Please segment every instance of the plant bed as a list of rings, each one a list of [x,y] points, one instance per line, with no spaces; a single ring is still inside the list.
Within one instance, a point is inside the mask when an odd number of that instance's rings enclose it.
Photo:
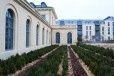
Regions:
[[[92,46],[93,45],[80,44],[79,46],[94,52],[99,53],[99,54],[107,57],[112,57],[110,58],[114,59],[114,50],[108,48],[106,49],[102,47]]]
[[[11,74],[17,71],[18,70],[19,70],[23,67],[29,63],[30,63],[35,60],[36,60],[42,56],[43,55],[47,53],[48,52],[49,52],[55,48],[59,46],[54,45],[52,46],[46,47],[38,50],[32,51],[26,54],[27,53],[21,54],[23,55],[18,55],[18,54],[15,56],[11,56],[9,59],[5,60],[1,60],[0,63],[0,74],[1,76],[4,75],[2,76],[6,75]]]
[[[109,57],[104,57],[101,55],[99,55],[94,52],[90,50],[87,50],[81,47],[77,46],[72,46],[72,47],[74,50],[85,63],[89,68],[95,76],[112,76],[113,73],[111,71],[112,64],[113,64],[111,60],[113,60]]]
[[[57,74],[59,67],[60,64],[64,54],[65,54],[65,51],[67,51],[66,46],[62,46],[50,54],[42,64],[38,65],[36,65],[36,66],[32,68],[27,71],[26,72],[26,73],[21,76],[57,76]]]
[[[65,51],[65,53],[63,59],[63,63],[62,68],[63,66],[62,76],[67,76],[68,66],[68,56],[67,51],[69,50]]]

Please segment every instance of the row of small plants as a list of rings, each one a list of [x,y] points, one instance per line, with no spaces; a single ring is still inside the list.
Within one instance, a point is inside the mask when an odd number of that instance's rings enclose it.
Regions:
[[[19,70],[27,64],[32,62],[32,61],[36,60],[42,56],[43,55],[51,51],[55,48],[59,46],[55,45],[51,45],[53,46],[49,46],[44,48],[29,52],[30,53],[25,53],[21,55],[17,54],[16,56],[11,56],[9,59],[5,60],[0,60],[0,75],[4,75],[2,76],[6,75],[11,74],[17,71],[18,70]]]
[[[67,63],[64,63],[67,62],[66,59],[66,58],[63,57],[66,57],[67,56],[63,54],[66,54],[67,48],[66,46],[62,46],[60,47],[49,55],[48,56],[45,61],[41,64],[37,65],[34,67],[28,70],[24,75],[25,76],[57,76],[57,71],[58,73],[60,62],[61,64],[62,59],[66,60],[64,61],[66,62],[63,61],[63,65],[65,72],[64,70],[63,76],[67,74],[66,73],[65,71],[67,70]]]
[[[77,46],[72,46],[72,47],[74,50],[85,63],[89,68],[95,76],[113,76],[114,74],[112,70],[112,65],[113,67],[112,63],[113,65],[112,60],[110,57],[105,57],[101,55],[95,53],[95,52],[88,50],[85,49],[81,47]]]
[[[62,68],[63,66],[62,76],[67,76],[68,64],[68,56],[67,51],[69,50],[65,51],[63,59],[63,65]]]
[[[95,46],[83,44],[78,45],[86,49],[88,49],[95,52],[100,54],[104,56],[111,57],[113,60],[114,58],[114,50],[108,48],[106,49],[102,47]]]

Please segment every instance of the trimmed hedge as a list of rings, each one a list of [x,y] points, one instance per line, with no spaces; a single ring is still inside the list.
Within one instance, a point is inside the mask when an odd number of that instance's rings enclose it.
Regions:
[[[36,67],[34,67],[28,70],[23,76],[57,76],[57,72],[59,68],[59,64],[61,63],[61,59],[62,61],[64,54],[65,56],[66,58],[66,55],[65,55],[67,50],[67,46],[62,46],[50,54],[47,58],[42,64],[36,65]],[[66,73],[65,71],[64,75]],[[66,64],[65,67],[66,69]]]
[[[59,47],[57,45],[54,45],[47,47],[33,51],[29,52],[30,53],[25,53],[21,55],[17,54],[16,56],[11,56],[9,59],[5,60],[0,60],[0,75],[6,75],[11,74],[17,71],[18,70],[19,70],[27,64],[33,61],[38,59],[40,57],[48,52],[52,51],[54,48]]]
[[[112,76],[113,74],[113,72],[111,70],[113,66],[112,67],[113,62],[112,64],[112,59],[109,57],[105,57],[101,55],[97,54],[94,52],[90,50],[86,50],[82,47],[72,46],[72,47],[74,50],[85,63],[93,73],[95,76]]]
[[[108,48],[106,49],[102,47],[95,46],[83,44],[79,44],[79,46],[89,50],[100,54],[107,57],[112,57],[110,58],[114,59],[114,50]]]
[[[66,50],[63,58],[63,67],[62,65],[63,69],[62,76],[67,76],[68,64],[68,57],[67,52]]]

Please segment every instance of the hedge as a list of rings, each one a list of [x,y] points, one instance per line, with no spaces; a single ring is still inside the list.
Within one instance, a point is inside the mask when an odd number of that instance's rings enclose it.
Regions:
[[[105,57],[99,54],[97,54],[94,52],[90,50],[87,50],[82,47],[76,46],[72,46],[72,47],[79,56],[85,63],[89,68],[95,76],[112,76],[113,74],[112,69],[114,66],[113,67],[112,63],[113,65],[112,60],[110,57]]]
[[[0,60],[0,75],[6,75],[11,74],[17,71],[18,70],[19,70],[27,64],[32,62],[32,61],[36,60],[40,57],[48,52],[52,51],[54,48],[59,47],[56,45],[51,45],[53,46],[46,47],[38,50],[32,51],[28,53],[24,53],[21,55],[17,54],[16,56],[11,56],[9,59],[5,60]]]

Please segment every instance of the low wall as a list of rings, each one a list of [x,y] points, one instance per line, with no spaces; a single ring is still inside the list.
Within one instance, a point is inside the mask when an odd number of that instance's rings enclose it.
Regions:
[[[114,43],[85,43],[88,45],[92,45],[101,47],[114,49]]]
[[[21,55],[21,54],[30,52],[31,51],[37,50],[38,49],[43,48],[47,46],[51,46],[50,45],[46,45],[44,46],[40,46],[27,48],[25,49],[17,50],[5,51],[0,53],[0,59],[5,60],[12,56],[13,54],[15,56],[17,54]]]

